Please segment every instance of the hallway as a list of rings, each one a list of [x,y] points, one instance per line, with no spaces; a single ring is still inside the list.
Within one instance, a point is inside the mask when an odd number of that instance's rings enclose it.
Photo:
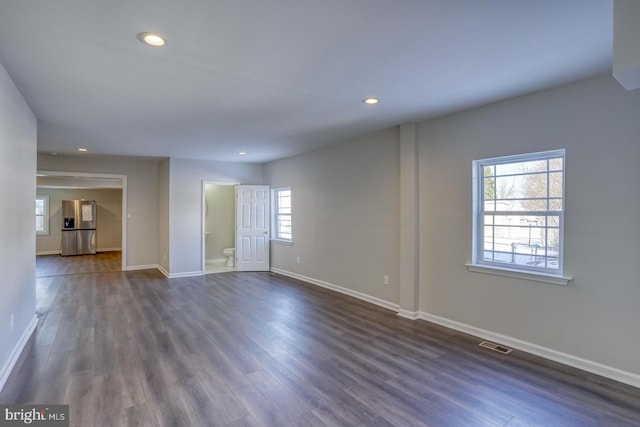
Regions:
[[[114,251],[112,252],[100,252],[94,255],[84,255],[63,257],[59,255],[46,255],[36,256],[36,278],[40,278],[78,274],[97,273],[118,271],[122,271],[121,251]]]

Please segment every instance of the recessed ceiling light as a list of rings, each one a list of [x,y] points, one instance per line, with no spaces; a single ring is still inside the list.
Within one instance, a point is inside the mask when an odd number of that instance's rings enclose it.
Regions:
[[[158,47],[164,46],[166,43],[165,39],[160,35],[156,33],[148,32],[143,32],[138,34],[138,38],[144,43],[151,46]]]
[[[247,153],[243,151],[239,151],[238,154],[238,155],[243,156],[247,154]]]
[[[86,152],[88,151],[87,148],[81,147],[76,150],[82,152]]]
[[[366,98],[362,101],[366,104],[370,105],[374,105],[379,103],[379,101],[378,99],[373,97],[368,97],[370,98]]]

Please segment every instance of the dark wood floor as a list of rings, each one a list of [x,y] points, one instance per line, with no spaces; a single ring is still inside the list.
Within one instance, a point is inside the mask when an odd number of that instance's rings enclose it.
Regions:
[[[63,256],[57,255],[44,255],[36,257],[36,278],[55,276],[104,272],[115,271],[121,271],[122,267],[120,251],[112,251],[110,252],[100,252],[94,255]]]
[[[368,426],[640,426],[640,390],[516,351],[507,356],[478,347],[479,339],[425,322],[400,319],[396,314],[352,298],[267,273],[229,273],[168,280],[155,270],[45,277],[37,280],[39,326],[0,397],[1,403],[70,403],[71,425],[84,426]]]

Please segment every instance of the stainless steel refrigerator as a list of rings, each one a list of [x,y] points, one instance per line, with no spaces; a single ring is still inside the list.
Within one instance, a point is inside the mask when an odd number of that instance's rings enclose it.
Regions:
[[[63,200],[61,209],[62,217],[62,223],[61,256],[92,254],[96,254],[96,202],[88,200]]]

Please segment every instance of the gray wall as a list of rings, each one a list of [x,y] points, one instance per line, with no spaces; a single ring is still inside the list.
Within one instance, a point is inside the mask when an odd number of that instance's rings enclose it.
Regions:
[[[334,285],[385,301],[399,304],[407,314],[501,336],[582,367],[603,372],[632,383],[640,383],[640,342],[636,326],[640,325],[640,281],[635,267],[640,255],[640,91],[626,92],[612,77],[601,77],[487,106],[402,128],[400,136],[395,128],[325,149],[264,165],[265,182],[273,187],[292,186],[294,245],[272,244],[272,267]],[[471,262],[472,224],[471,166],[474,159],[547,150],[566,147],[566,192],[565,271],[574,278],[567,286],[468,272],[464,264]],[[417,161],[417,177],[398,178],[407,166],[413,167],[412,155]],[[403,229],[414,230],[420,238],[416,247],[403,234]],[[411,274],[397,286],[399,265]],[[391,285],[382,286],[382,274],[390,275]],[[399,193],[409,201],[400,205]],[[398,293],[409,296],[398,303]],[[412,212],[412,196],[418,208]],[[417,152],[412,147],[412,137],[417,143]],[[415,266],[417,280],[411,283]],[[398,146],[403,147],[399,159]]]
[[[63,189],[37,188],[37,195],[49,195],[49,235],[36,235],[36,254],[43,254],[58,253],[60,249],[61,233],[61,200],[73,200],[80,199],[95,200],[97,204],[97,230],[96,234],[98,251],[113,250],[120,250],[122,239],[122,189]]]
[[[399,296],[398,286],[399,266],[398,248],[399,200],[399,161],[398,128],[378,132],[337,146],[266,164],[264,181],[273,187],[292,187],[293,245],[272,242],[271,247],[271,262],[273,267],[358,292],[392,304],[398,304]],[[383,275],[389,276],[389,285],[383,285]]]
[[[159,224],[158,219],[159,195],[158,184],[160,159],[156,159],[125,157],[93,157],[89,155],[60,155],[38,154],[38,170],[48,171],[71,172],[122,175],[127,175],[127,196],[126,267],[131,268],[138,268],[146,266],[156,266],[158,262],[158,234]]]
[[[35,117],[2,65],[0,65],[0,222],[0,270],[3,276],[0,285],[0,387],[8,373],[9,363],[21,340],[35,316],[35,213],[34,208],[36,177],[36,157],[37,123]]]
[[[640,251],[640,92],[626,92],[612,77],[604,77],[491,105],[423,123],[419,128],[421,310],[439,316],[640,375],[640,342],[638,338],[640,282],[636,269]],[[547,150],[566,147],[565,271],[574,278],[567,287],[469,272],[464,267],[471,259],[471,164],[474,159]]]

